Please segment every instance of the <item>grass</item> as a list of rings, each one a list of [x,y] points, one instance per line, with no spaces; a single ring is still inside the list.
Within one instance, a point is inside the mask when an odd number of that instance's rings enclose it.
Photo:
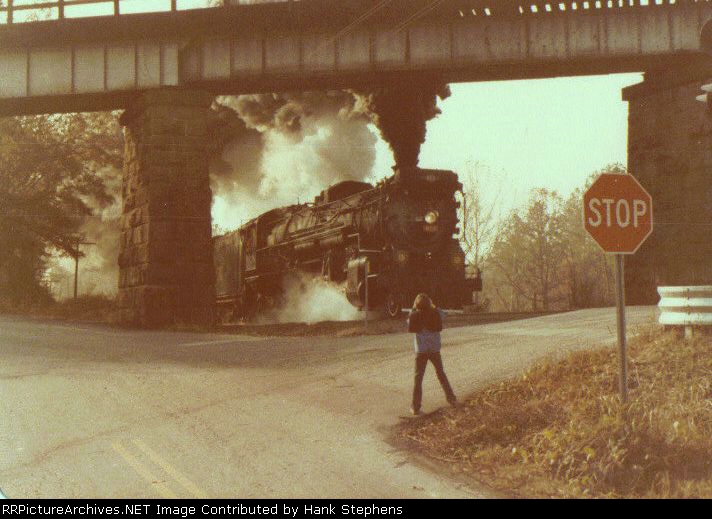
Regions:
[[[115,299],[104,296],[93,296],[81,296],[77,300],[71,299],[57,302],[52,301],[18,304],[14,304],[4,301],[0,301],[0,312],[19,315],[27,315],[51,319],[88,321],[108,323],[115,321],[117,308]]]
[[[574,353],[563,361],[537,365],[519,378],[492,386],[473,395],[460,409],[444,410],[430,417],[402,425],[398,432],[414,449],[511,496],[530,497],[663,497],[667,498],[712,497],[712,338],[702,336],[687,341],[650,325],[629,346],[629,403],[623,406],[618,397],[618,355],[613,349]]]

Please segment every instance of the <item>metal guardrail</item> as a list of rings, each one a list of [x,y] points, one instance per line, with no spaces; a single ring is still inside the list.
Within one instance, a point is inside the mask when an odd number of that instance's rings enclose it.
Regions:
[[[712,286],[675,286],[657,287],[660,298],[658,305],[660,312],[659,323],[668,326],[684,326],[686,336],[692,335],[692,326],[712,326]]]

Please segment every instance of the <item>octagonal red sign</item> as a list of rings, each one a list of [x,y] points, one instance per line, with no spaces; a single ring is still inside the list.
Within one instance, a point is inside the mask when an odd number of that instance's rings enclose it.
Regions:
[[[653,228],[652,198],[633,176],[628,174],[601,174],[584,194],[584,227],[605,252],[625,254],[633,254],[651,233]]]

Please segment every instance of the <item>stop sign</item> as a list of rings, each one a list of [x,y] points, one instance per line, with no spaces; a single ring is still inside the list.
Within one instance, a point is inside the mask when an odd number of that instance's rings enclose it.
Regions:
[[[653,228],[652,211],[652,198],[631,174],[601,174],[584,194],[584,227],[606,253],[633,254],[651,233]]]

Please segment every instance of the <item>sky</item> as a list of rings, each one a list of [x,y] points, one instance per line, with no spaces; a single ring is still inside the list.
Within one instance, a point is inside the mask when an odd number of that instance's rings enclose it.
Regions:
[[[500,204],[507,210],[526,202],[530,189],[543,186],[565,196],[584,184],[589,175],[611,163],[627,163],[628,104],[622,100],[620,89],[642,81],[642,74],[618,74],[613,75],[556,78],[552,79],[450,84],[452,95],[439,103],[442,114],[428,123],[426,139],[420,153],[420,166],[464,172],[468,162],[478,162],[492,183],[505,191],[507,196],[500,196]],[[390,171],[392,156],[386,144],[379,139],[375,171],[377,177],[381,171]],[[487,186],[482,189],[487,196]]]

